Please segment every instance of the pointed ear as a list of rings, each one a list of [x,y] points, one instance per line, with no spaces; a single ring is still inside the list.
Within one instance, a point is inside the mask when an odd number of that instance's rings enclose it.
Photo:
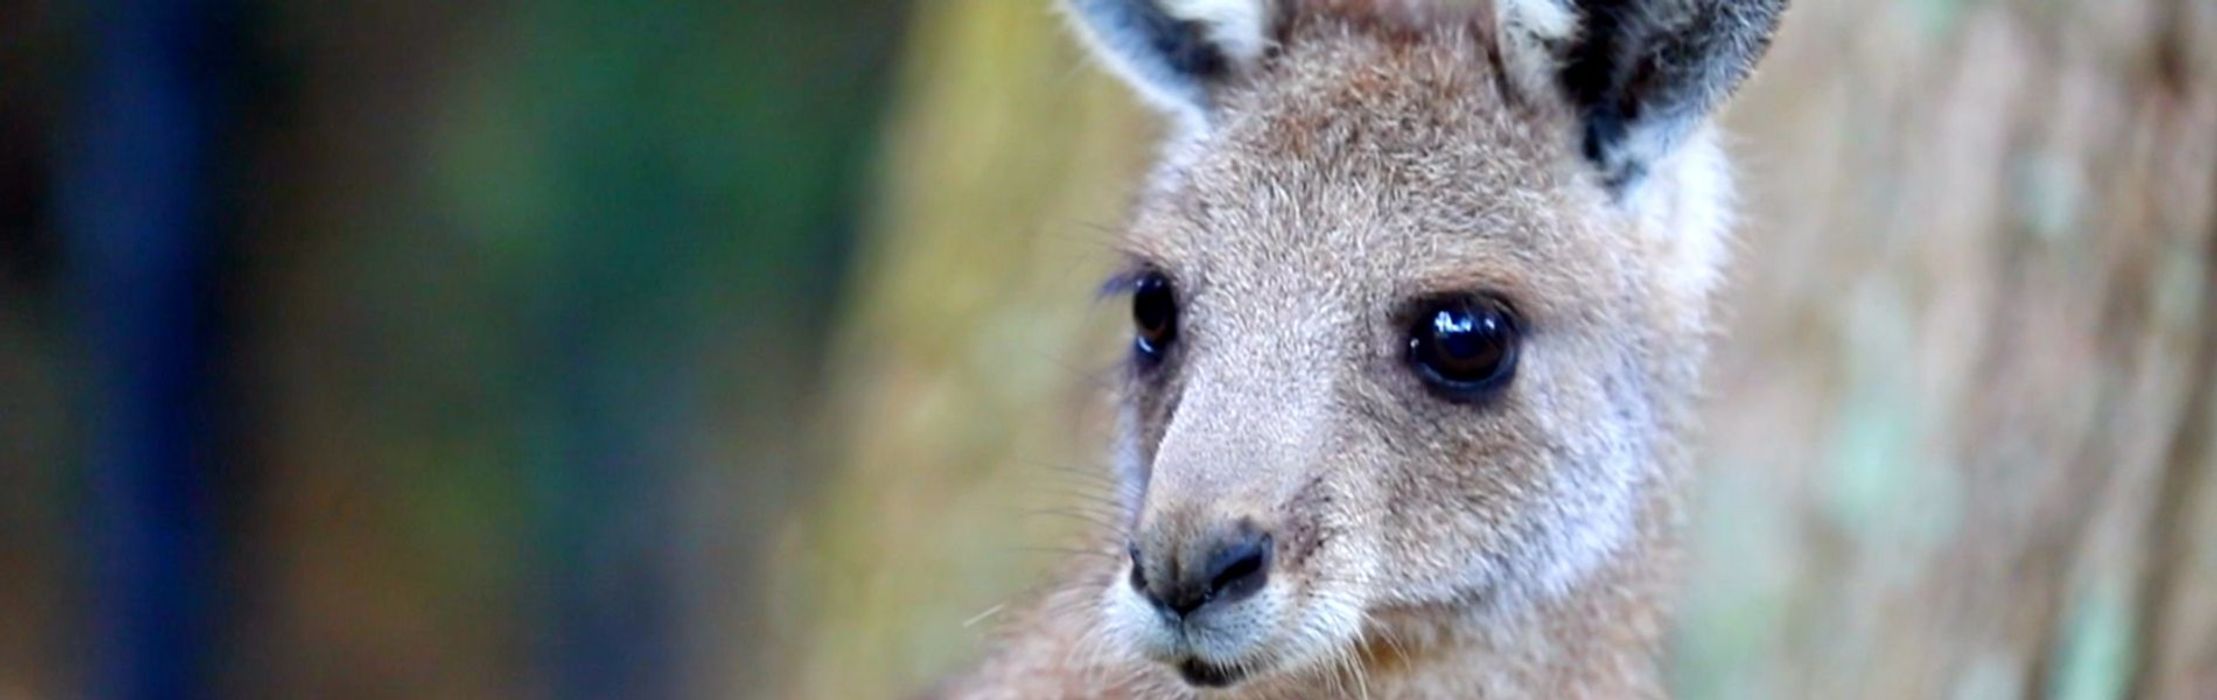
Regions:
[[[1275,9],[1273,0],[1064,0],[1064,7],[1095,52],[1115,72],[1151,102],[1177,116],[1198,123],[1205,123],[1212,85],[1254,65],[1268,47]]]
[[[1518,31],[1517,17],[1551,18],[1567,14],[1575,17],[1575,27],[1551,37],[1536,33],[1510,39],[1550,53],[1557,85],[1580,118],[1584,154],[1600,171],[1604,184],[1620,194],[1637,185],[1646,172],[1707,118],[1747,76],[1768,47],[1788,0],[1500,0],[1507,30]],[[1527,21],[1523,25],[1560,26],[1561,22]]]

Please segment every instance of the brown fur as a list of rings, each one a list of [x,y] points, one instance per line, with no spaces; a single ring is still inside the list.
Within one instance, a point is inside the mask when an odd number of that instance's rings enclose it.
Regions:
[[[1062,581],[1009,624],[1000,644],[979,667],[939,688],[948,697],[1641,697],[1662,695],[1658,664],[1679,503],[1723,216],[1714,145],[1702,131],[1629,202],[1619,202],[1579,153],[1574,109],[1512,71],[1490,11],[1411,13],[1398,4],[1342,1],[1282,5],[1269,54],[1211,87],[1210,127],[1175,141],[1138,204],[1124,243],[1136,267],[1163,271],[1178,285],[1182,336],[1161,367],[1131,373],[1120,440],[1127,528],[1104,539],[1120,556],[1126,539],[1151,550],[1189,547],[1213,528],[1244,519],[1274,530],[1280,553],[1265,591],[1193,628],[1180,648],[1252,669],[1249,680],[1219,692],[1190,688],[1161,662],[1166,643],[1126,583],[1130,562],[1090,556],[1072,562]],[[1502,395],[1475,406],[1429,396],[1403,358],[1408,305],[1433,295],[1474,292],[1506,298],[1527,325],[1517,377]]]

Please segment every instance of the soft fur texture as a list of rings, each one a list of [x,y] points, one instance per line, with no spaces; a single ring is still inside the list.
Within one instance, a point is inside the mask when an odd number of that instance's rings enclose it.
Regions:
[[[1122,556],[1127,541],[1156,571],[1233,521],[1258,524],[1277,539],[1269,583],[1253,596],[1168,624],[1128,583],[1131,561],[1087,556],[1008,629],[1000,646],[976,669],[939,689],[951,697],[1642,697],[1662,694],[1657,664],[1683,471],[1712,292],[1723,256],[1729,189],[1722,158],[1700,116],[1744,76],[1771,24],[1647,23],[1625,3],[1521,2],[1501,7],[1348,0],[1229,1],[1071,0],[1076,18],[1120,72],[1186,121],[1139,202],[1124,243],[1135,266],[1174,279],[1181,313],[1179,342],[1159,366],[1132,368],[1117,451],[1124,529],[1104,534],[1100,551]],[[1443,294],[1485,294],[1508,301],[1526,326],[1516,378],[1502,394],[1475,405],[1440,401],[1409,370],[1404,349],[1413,305]],[[1219,691],[1189,687],[1171,668],[1191,661],[1244,672],[1244,681]],[[1657,18],[1734,14],[1692,0],[1656,0]],[[1585,75],[1574,67],[1663,54],[1671,65]],[[1596,113],[1629,136],[1594,147]],[[1670,35],[1670,28],[1736,32],[1733,38]],[[1603,37],[1589,24],[1601,5],[1614,14]],[[1187,61],[1197,40],[1214,61]],[[1657,54],[1626,45],[1682,47]]]
[[[1088,40],[1107,66],[1135,87],[1142,97],[1179,119],[1187,129],[1203,128],[1210,113],[1210,85],[1254,65],[1265,51],[1273,17],[1265,0],[1070,0],[1064,5],[1074,18],[1080,36]]]

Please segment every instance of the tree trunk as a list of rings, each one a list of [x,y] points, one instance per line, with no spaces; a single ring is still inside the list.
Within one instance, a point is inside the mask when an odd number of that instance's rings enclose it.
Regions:
[[[2183,697],[2215,687],[2212,529],[2189,521],[2217,515],[2206,449],[2210,376],[2212,201],[2217,185],[2217,10],[2208,2],[1808,3],[1796,6],[1764,72],[1732,112],[1750,206],[1726,346],[1714,367],[1704,481],[1675,667],[1686,695],[1942,697],[2117,697],[2138,683],[2143,697]]]
[[[1039,581],[1077,526],[1107,514],[1092,504],[1105,491],[1103,395],[1112,382],[1122,309],[1096,300],[1095,290],[1117,262],[1111,233],[1154,140],[1137,108],[1078,52],[1047,4],[998,0],[951,0],[919,5],[892,118],[880,208],[856,269],[853,303],[829,364],[832,393],[824,424],[841,469],[785,542],[781,560],[812,564],[791,574],[775,599],[788,640],[811,639],[809,661],[796,672],[792,694],[808,697],[884,697],[910,690],[975,653],[997,607]]]

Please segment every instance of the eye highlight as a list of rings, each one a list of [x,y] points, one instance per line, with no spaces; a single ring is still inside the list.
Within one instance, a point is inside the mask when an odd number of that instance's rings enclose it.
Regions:
[[[1134,350],[1139,359],[1150,364],[1160,362],[1177,338],[1178,308],[1173,288],[1169,278],[1158,272],[1145,272],[1132,283],[1132,315],[1134,326]]]
[[[1506,305],[1491,297],[1449,297],[1423,303],[1408,334],[1408,359],[1414,371],[1437,395],[1454,402],[1473,402],[1494,395],[1514,377],[1520,331],[1516,318]]]

